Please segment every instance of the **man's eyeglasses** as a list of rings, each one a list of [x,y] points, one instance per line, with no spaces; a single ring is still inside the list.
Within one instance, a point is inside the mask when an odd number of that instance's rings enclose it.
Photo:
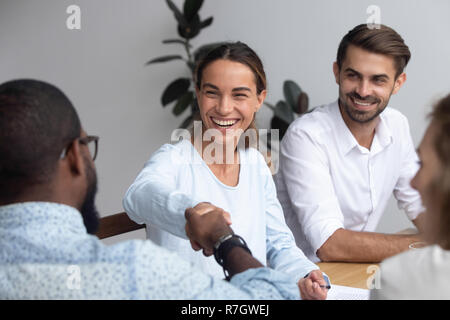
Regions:
[[[98,143],[99,137],[97,136],[85,136],[87,137],[78,138],[79,142],[88,146],[90,154],[91,154],[93,161],[95,160],[97,155],[98,149]],[[93,142],[95,143],[90,143]]]
[[[88,136],[84,137],[79,137],[74,140],[78,140],[81,144],[87,145],[93,161],[95,161],[97,155],[98,149],[98,143],[99,137],[97,136]],[[67,152],[70,147],[72,143],[70,145],[65,148],[61,154],[60,159],[64,158],[66,156]],[[93,142],[95,143],[90,143]]]

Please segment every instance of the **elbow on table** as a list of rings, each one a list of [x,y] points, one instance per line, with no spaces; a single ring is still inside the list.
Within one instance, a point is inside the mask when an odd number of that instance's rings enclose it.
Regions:
[[[321,262],[329,262],[334,260],[332,255],[328,249],[328,248],[323,246],[317,250],[316,254],[318,258],[319,258]]]
[[[330,237],[317,251],[316,254],[319,259],[323,262],[343,261],[341,260],[343,260],[340,248],[335,243]]]
[[[348,231],[342,228],[338,228],[340,229],[335,230],[333,234],[328,238],[316,252],[317,257],[323,262],[343,261],[347,260],[348,250],[345,245],[349,240],[347,235]]]

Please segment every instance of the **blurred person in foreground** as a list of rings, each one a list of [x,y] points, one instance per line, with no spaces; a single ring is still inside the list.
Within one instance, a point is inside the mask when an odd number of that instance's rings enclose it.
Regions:
[[[371,299],[450,299],[450,164],[450,95],[448,95],[438,102],[429,116],[431,120],[418,150],[420,168],[411,182],[411,186],[419,192],[427,212],[424,222],[424,238],[428,246],[418,249],[412,249],[383,261],[379,270],[380,288],[371,291]]]
[[[244,242],[239,242],[220,209],[212,208],[208,214],[201,215],[195,208],[186,210],[186,232],[191,240],[206,250],[213,251],[231,279],[230,283],[208,276],[175,254],[158,246],[150,241],[132,240],[106,247],[95,235],[99,221],[94,202],[97,186],[96,170],[94,163],[97,152],[98,137],[87,135],[73,106],[65,94],[53,85],[35,80],[15,80],[0,84],[0,299],[300,299],[299,289],[286,275],[262,266],[250,253]]]

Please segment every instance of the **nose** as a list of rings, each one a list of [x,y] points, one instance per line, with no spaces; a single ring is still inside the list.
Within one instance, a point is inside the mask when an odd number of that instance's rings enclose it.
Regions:
[[[225,115],[223,116],[230,114],[233,110],[234,106],[233,105],[232,99],[225,95],[223,95],[220,100],[217,106],[216,111],[221,115]]]
[[[362,79],[359,83],[356,89],[356,93],[359,95],[363,98],[369,96],[371,91],[370,84],[368,80],[364,79]]]

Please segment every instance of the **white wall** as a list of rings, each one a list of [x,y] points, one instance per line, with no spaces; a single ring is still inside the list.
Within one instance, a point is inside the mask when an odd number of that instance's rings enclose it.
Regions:
[[[84,0],[44,0],[40,1],[0,0],[0,82],[21,77],[42,79],[58,85],[70,98],[76,107],[86,131],[101,136],[99,155],[96,161],[99,180],[98,207],[104,216],[123,210],[121,203],[122,196],[152,152],[162,144],[169,142],[171,130],[179,125],[183,118],[176,118],[160,105],[160,94],[167,84],[177,77],[189,74],[183,64],[179,62],[143,67],[150,58],[170,53],[183,53],[180,47],[160,44],[162,39],[177,37],[173,15],[163,0],[135,0],[131,1],[111,0],[94,1]],[[366,8],[373,3],[381,8],[381,22],[394,28],[402,35],[412,52],[412,58],[407,68],[408,79],[404,87],[391,101],[391,106],[399,109],[409,118],[414,142],[418,145],[426,126],[424,116],[434,100],[450,91],[449,71],[450,67],[450,1],[446,0],[380,0],[376,1],[354,0],[335,1],[265,0],[206,0],[201,12],[202,18],[214,15],[214,23],[192,42],[196,46],[213,41],[238,40],[246,42],[258,52],[265,64],[269,85],[268,101],[275,102],[282,97],[282,82],[287,79],[296,80],[309,95],[311,106],[327,103],[337,98],[338,88],[334,82],[331,70],[338,44],[344,34],[354,26],[367,20]],[[399,211],[392,201],[379,227],[379,231],[392,232],[411,225]],[[66,29],[66,9],[72,3],[81,7],[82,30],[76,31]],[[257,117],[260,127],[267,127],[271,115],[268,109],[263,109]],[[131,235],[143,238],[143,231]],[[184,1],[176,0],[179,5]]]

